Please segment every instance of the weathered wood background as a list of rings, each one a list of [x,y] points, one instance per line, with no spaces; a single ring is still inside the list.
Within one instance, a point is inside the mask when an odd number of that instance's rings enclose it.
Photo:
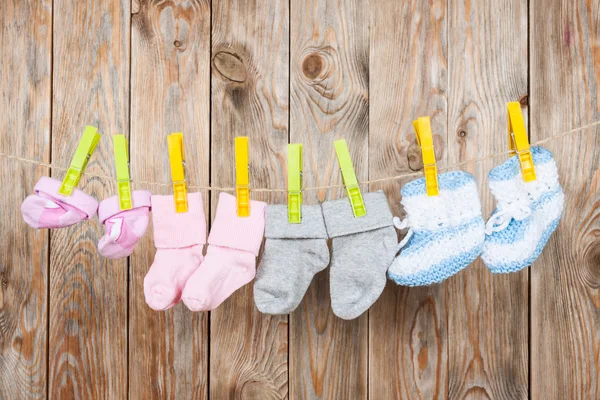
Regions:
[[[286,143],[303,142],[305,182],[309,186],[341,183],[331,142],[346,137],[361,180],[421,169],[411,122],[416,116],[431,115],[439,165],[448,165],[506,149],[505,102],[519,99],[527,116],[532,142],[600,119],[600,2],[596,0],[287,0],[1,0],[0,5],[0,152],[66,166],[85,124],[94,124],[105,134],[122,132],[129,136],[133,179],[169,183],[165,134],[184,131],[190,184],[228,186],[233,184],[233,137],[251,136],[251,176],[254,187],[285,188]],[[549,143],[558,161],[567,200],[563,220],[540,259],[529,269],[506,276],[492,276],[480,261],[443,284],[425,288],[403,288],[390,284],[370,311],[354,321],[338,320],[330,310],[327,270],[316,277],[299,308],[291,316],[264,316],[254,308],[251,284],[240,290],[213,313],[191,313],[182,304],[167,312],[153,312],[144,302],[142,280],[155,254],[150,232],[128,260],[111,261],[101,258],[94,248],[103,231],[96,220],[58,231],[34,231],[23,223],[18,207],[41,175],[63,178],[61,171],[0,158],[0,399],[191,399],[394,399],[600,399],[600,128]],[[99,175],[113,175],[111,140],[103,139],[87,171]],[[494,208],[485,177],[497,159],[465,167],[477,177],[486,215]],[[102,178],[83,178],[81,188],[100,199],[115,193],[115,183]],[[398,181],[364,187],[385,190],[396,214],[401,214]],[[306,193],[309,204],[344,195],[340,190]],[[214,216],[217,193],[205,193],[207,215]],[[253,197],[272,202],[285,202],[285,196],[255,193]],[[168,188],[152,187],[155,193],[168,193]]]

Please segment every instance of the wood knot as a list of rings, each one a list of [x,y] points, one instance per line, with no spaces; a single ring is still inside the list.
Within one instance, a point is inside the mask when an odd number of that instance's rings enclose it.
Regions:
[[[301,63],[300,67],[302,72],[302,80],[312,86],[319,86],[324,89],[318,91],[323,93],[334,86],[333,83],[337,79],[336,77],[339,73],[339,68],[335,67],[340,65],[339,56],[336,50],[328,46],[324,47],[306,49],[306,51],[301,57]]]
[[[319,54],[314,53],[307,56],[303,61],[302,66],[302,70],[305,76],[310,79],[315,79],[320,76],[323,70],[325,65],[325,61],[323,59]]]
[[[583,275],[587,284],[591,287],[597,288],[600,287],[600,230],[596,230],[588,235],[585,247],[580,252],[583,262],[584,267],[583,270]]]
[[[177,48],[181,47],[182,44],[181,41],[177,40],[174,41],[174,46]]]
[[[519,100],[519,104],[520,102],[521,107],[527,107],[528,105],[528,95],[523,95]]]
[[[246,81],[247,77],[247,70],[242,60],[237,55],[223,51],[216,54],[213,58],[213,63],[215,70],[219,72],[220,75],[231,81],[241,83]]]
[[[465,138],[467,136],[467,132],[464,130],[460,130],[458,134],[459,137],[461,138]]]
[[[410,144],[407,151],[407,160],[409,168],[413,171],[419,171],[423,169],[423,164],[420,146],[419,145],[415,138]]]
[[[409,168],[413,171],[422,171],[424,166],[421,150],[415,136],[415,138],[410,144],[407,151],[407,159]],[[434,134],[433,137],[433,143],[436,159],[438,162],[444,153],[444,143],[442,138],[440,135]]]

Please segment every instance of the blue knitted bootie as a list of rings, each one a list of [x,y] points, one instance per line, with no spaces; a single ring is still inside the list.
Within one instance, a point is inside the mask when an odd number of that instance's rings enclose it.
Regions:
[[[564,195],[559,182],[555,160],[549,151],[540,147],[532,147],[531,149],[536,176],[536,180],[526,183],[522,177],[518,156],[514,156],[502,164],[492,169],[489,174],[489,183],[491,191],[497,202],[497,207],[486,224],[486,237],[482,254],[483,261],[493,273],[505,273],[518,271],[531,264],[541,253],[550,236],[557,226],[562,214]]]
[[[388,271],[388,277],[398,284],[408,286],[423,286],[440,282],[462,270],[479,256],[484,242],[484,223],[475,179],[471,174],[461,171],[454,171],[438,175],[439,196],[427,196],[424,177],[406,184],[401,191],[403,205],[407,215],[401,223],[396,217],[394,222],[398,229],[409,228],[408,233],[399,245],[399,249],[405,247],[394,261]]]

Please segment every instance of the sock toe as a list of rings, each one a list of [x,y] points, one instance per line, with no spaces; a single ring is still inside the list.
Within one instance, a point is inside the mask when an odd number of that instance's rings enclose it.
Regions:
[[[210,304],[210,300],[206,290],[202,276],[198,272],[191,275],[187,281],[184,289],[182,293],[182,301],[190,310],[195,312],[202,311],[207,311],[211,309]]]
[[[145,286],[144,291],[147,304],[153,309],[157,311],[165,310],[172,307],[178,300],[178,294],[174,289],[164,285],[160,284],[155,284],[153,285]]]
[[[21,208],[22,215],[25,222],[32,227],[36,229],[45,228],[58,228],[71,225],[80,221],[81,219],[75,212],[76,220],[72,222],[71,220],[73,217],[57,203],[53,201],[37,195],[30,195],[23,201]]]
[[[257,309],[261,312],[267,314],[282,314],[286,312],[281,312],[284,307],[282,305],[277,297],[267,291],[262,290],[255,287],[254,298]]]
[[[196,312],[203,311],[207,311],[211,309],[209,302],[205,299],[199,299],[195,297],[189,296],[185,296],[185,294],[182,298],[183,303],[192,311]]]
[[[43,212],[43,208],[35,207],[36,203],[36,196],[28,196],[23,203],[21,207],[21,210],[24,221],[30,226],[36,229],[41,227],[39,223],[41,214]]]
[[[132,252],[133,248],[129,249],[121,247],[114,239],[107,235],[106,235],[101,238],[98,244],[98,250],[100,254],[104,257],[112,259],[117,259],[129,256]]]
[[[332,301],[331,306],[335,315],[342,319],[349,320],[357,318],[370,308],[377,300],[385,288],[386,282],[386,278],[384,274],[381,278],[378,278],[363,288],[357,287],[355,290],[354,296],[349,297],[332,296]],[[335,301],[335,299],[342,299],[345,301]]]
[[[338,303],[336,304],[332,303],[331,306],[334,313],[337,317],[346,320],[352,320],[358,317],[364,313],[369,308],[363,306],[359,303]]]
[[[73,210],[68,210],[68,211],[61,216],[60,215],[59,222],[59,227],[67,227],[76,224],[80,222],[84,219],[82,215],[79,213]]]
[[[274,290],[254,285],[254,299],[257,309],[262,313],[275,315],[288,314],[296,308],[297,304],[292,304],[280,290]]]

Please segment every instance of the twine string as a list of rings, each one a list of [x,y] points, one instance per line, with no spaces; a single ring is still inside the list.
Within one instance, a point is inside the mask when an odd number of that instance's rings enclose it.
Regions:
[[[0,157],[13,161],[45,167],[53,170],[66,172],[68,168],[56,165],[1,152]],[[500,152],[476,158],[439,168],[440,172],[452,170],[471,164],[501,157],[511,154],[510,150]],[[531,146],[538,146],[600,125],[600,120],[592,123],[554,135],[531,144]],[[398,180],[410,177],[423,176],[423,171],[406,173],[359,182],[360,186]],[[204,186],[188,185],[188,188],[197,190],[210,191],[234,192],[236,188],[228,187]],[[132,184],[149,187],[169,187],[173,185],[158,182],[138,180],[131,180]],[[302,191],[317,191],[343,188],[344,184],[337,184],[335,185],[319,186],[302,188]],[[114,176],[84,173],[81,175],[91,178],[96,178],[109,181],[117,180]],[[288,189],[251,188],[255,192],[263,192],[272,193],[279,192],[285,193]]]

